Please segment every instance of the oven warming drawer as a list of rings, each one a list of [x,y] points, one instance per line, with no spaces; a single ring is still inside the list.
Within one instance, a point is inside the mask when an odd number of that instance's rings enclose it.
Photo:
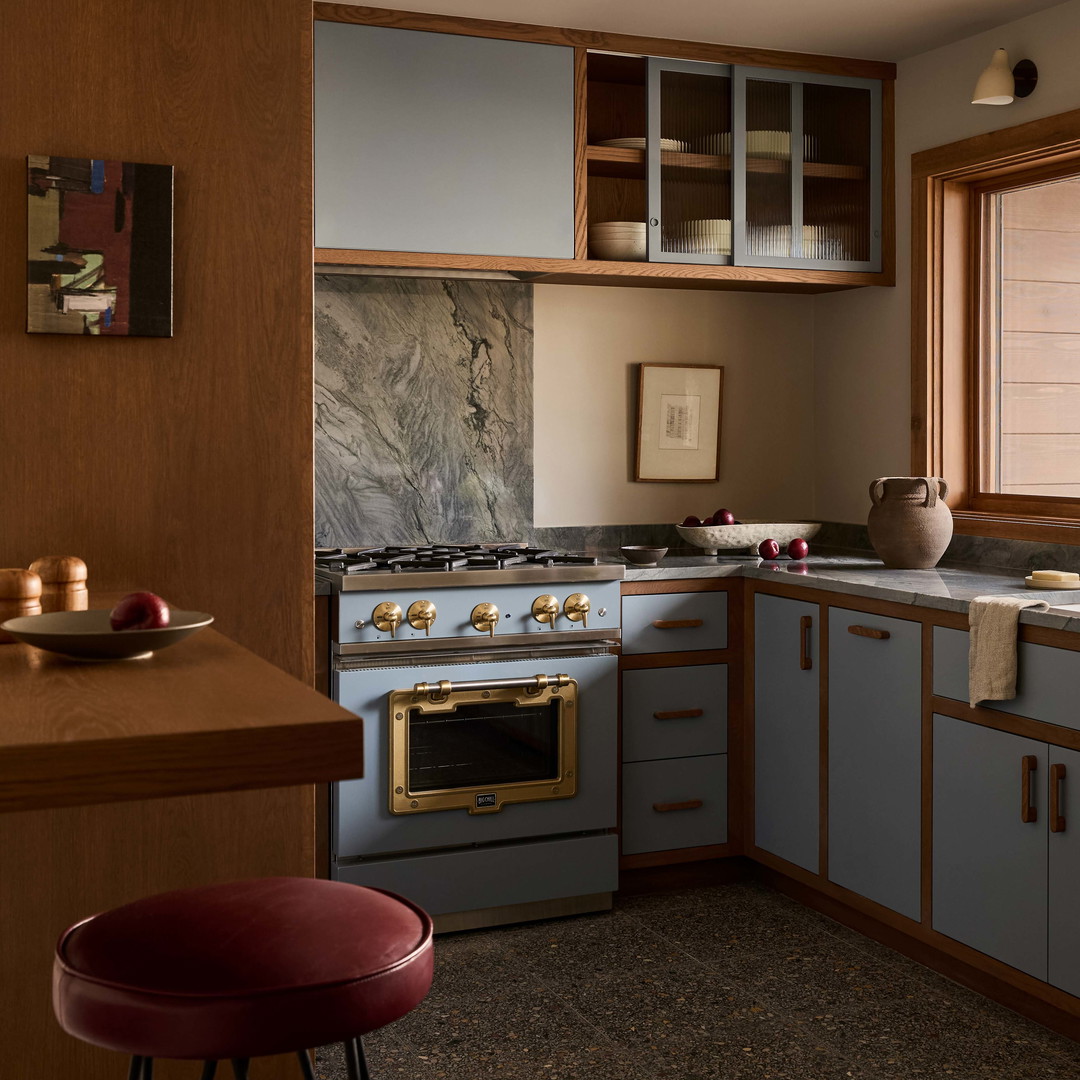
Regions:
[[[618,888],[618,840],[613,834],[492,845],[479,848],[373,860],[333,867],[334,879],[353,884],[379,888],[404,895],[435,916],[552,901],[588,895],[609,894]]]

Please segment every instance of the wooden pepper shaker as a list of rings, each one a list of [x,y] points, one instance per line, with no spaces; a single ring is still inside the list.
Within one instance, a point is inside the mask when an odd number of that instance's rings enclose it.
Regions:
[[[42,580],[41,610],[46,613],[60,611],[80,611],[88,609],[87,566],[80,558],[73,556],[44,556],[34,560],[29,569],[38,575]]]
[[[43,585],[41,579],[37,574],[29,570],[20,568],[0,569],[0,624],[8,619],[26,615],[36,615],[42,612],[40,600]],[[10,643],[17,640],[0,629],[0,643]]]

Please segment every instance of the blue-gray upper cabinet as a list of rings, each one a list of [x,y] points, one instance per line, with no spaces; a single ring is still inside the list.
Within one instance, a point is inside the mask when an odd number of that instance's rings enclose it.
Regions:
[[[819,801],[819,607],[815,604],[759,593],[755,598],[754,661],[754,845],[816,874],[819,869],[820,806]]]
[[[879,80],[651,58],[648,70],[648,258],[653,261],[868,272],[882,271],[882,87]]]
[[[327,248],[572,258],[574,253],[573,132],[573,50],[568,47],[322,21],[315,22],[315,245]]]
[[[917,921],[921,911],[921,624],[838,608],[829,609],[829,710],[828,714],[829,810],[828,876],[831,881]]]
[[[933,779],[932,928],[1037,978],[1047,978],[1047,890],[1048,850],[1046,818],[1048,749],[1047,744],[941,715],[933,716]],[[1029,810],[1024,814],[1025,775]]]

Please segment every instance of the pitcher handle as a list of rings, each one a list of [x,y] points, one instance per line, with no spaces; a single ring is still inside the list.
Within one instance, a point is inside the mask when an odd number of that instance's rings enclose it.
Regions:
[[[914,477],[925,484],[927,493],[923,505],[931,508],[935,506],[939,498],[943,500],[947,497],[949,489],[947,483],[944,479],[935,477]],[[869,495],[874,506],[880,505],[883,497],[884,484],[890,480],[910,480],[910,477],[881,477],[872,482],[869,489]]]

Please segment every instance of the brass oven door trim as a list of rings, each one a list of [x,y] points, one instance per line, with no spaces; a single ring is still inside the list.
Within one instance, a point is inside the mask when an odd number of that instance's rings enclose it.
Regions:
[[[389,792],[389,811],[398,815],[465,808],[471,814],[496,813],[508,804],[571,798],[577,793],[578,763],[577,730],[578,683],[563,676],[536,676],[526,680],[506,680],[525,684],[492,689],[468,688],[458,689],[451,684],[448,693],[421,683],[409,690],[394,690],[388,696],[390,777]],[[553,701],[559,705],[558,776],[538,780],[417,792],[409,791],[409,714],[412,709],[431,714],[452,712],[461,705],[502,702],[519,707],[545,705]],[[495,805],[478,806],[476,796],[495,793]]]

